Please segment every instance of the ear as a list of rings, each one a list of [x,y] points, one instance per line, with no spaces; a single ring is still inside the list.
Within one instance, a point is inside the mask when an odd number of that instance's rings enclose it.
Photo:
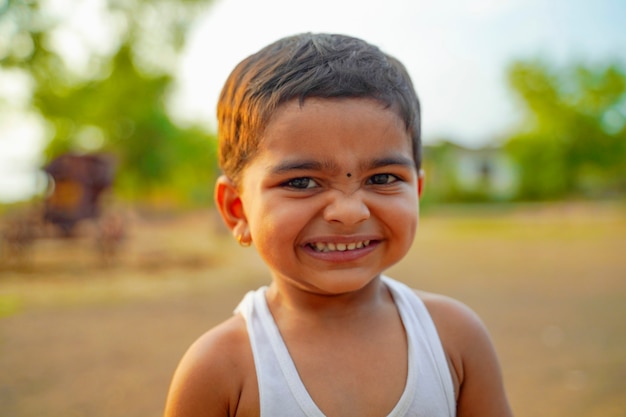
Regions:
[[[247,219],[243,207],[239,192],[235,184],[227,177],[223,175],[217,179],[215,188],[214,197],[216,205],[225,224],[232,232],[235,237],[239,239],[243,236],[248,236],[249,234]]]
[[[423,190],[424,185],[425,173],[423,169],[419,169],[418,174],[417,182],[418,190],[418,197],[421,198]]]

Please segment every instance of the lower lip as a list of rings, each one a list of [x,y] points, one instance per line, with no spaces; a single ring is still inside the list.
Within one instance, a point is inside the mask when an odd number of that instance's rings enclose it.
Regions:
[[[371,241],[369,246],[358,249],[342,251],[319,252],[315,250],[308,245],[304,246],[304,250],[311,256],[317,259],[329,262],[348,262],[357,260],[371,253],[380,243],[379,241]]]

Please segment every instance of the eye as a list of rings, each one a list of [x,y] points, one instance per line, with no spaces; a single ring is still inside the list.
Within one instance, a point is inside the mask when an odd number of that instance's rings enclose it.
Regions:
[[[389,174],[376,174],[369,178],[367,182],[368,184],[377,185],[381,185],[393,183],[399,180],[398,179],[395,175]]]
[[[296,189],[308,189],[317,187],[318,185],[314,180],[308,177],[299,177],[301,178],[296,178],[289,180],[284,183],[285,186]]]

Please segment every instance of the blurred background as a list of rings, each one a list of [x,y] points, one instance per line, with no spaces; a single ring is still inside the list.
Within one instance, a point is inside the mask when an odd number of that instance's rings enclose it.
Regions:
[[[426,182],[420,230],[411,254],[389,274],[416,287],[456,296],[480,313],[493,334],[516,415],[625,417],[626,339],[626,63],[626,2],[566,0],[318,1],[313,4],[281,0],[0,0],[0,374],[0,416],[143,416],[160,415],[171,375],[185,348],[204,331],[229,316],[244,292],[269,282],[268,275],[254,251],[237,248],[212,209],[212,184],[217,174],[215,108],[219,91],[230,71],[242,59],[278,38],[300,32],[337,32],[361,37],[400,59],[410,72],[422,103]]]

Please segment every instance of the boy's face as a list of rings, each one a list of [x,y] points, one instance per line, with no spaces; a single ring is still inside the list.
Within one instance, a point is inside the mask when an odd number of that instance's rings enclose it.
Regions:
[[[273,116],[265,130],[257,155],[244,170],[239,188],[228,184],[224,178],[218,185],[217,202],[227,223],[236,234],[248,234],[272,272],[275,279],[298,289],[321,294],[339,294],[361,289],[384,270],[401,259],[411,247],[418,220],[418,174],[414,163],[410,136],[399,116],[376,101],[365,99],[311,99],[306,100],[302,106],[295,100],[282,105]]]

